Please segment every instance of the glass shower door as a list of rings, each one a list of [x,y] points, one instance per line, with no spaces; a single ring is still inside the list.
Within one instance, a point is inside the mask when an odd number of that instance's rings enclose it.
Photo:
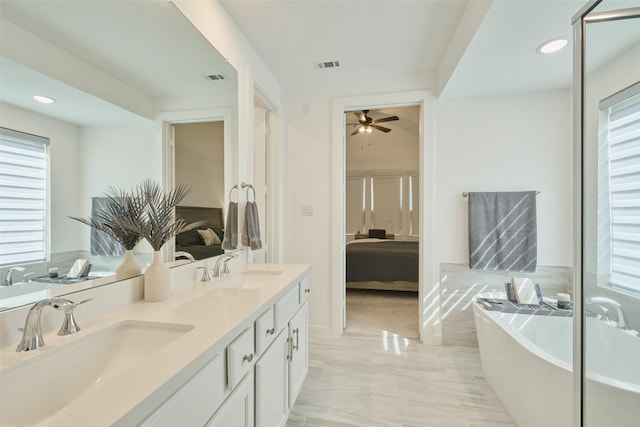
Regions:
[[[640,0],[603,0],[584,16],[582,47],[583,81],[582,106],[582,231],[582,265],[577,296],[581,295],[582,365],[581,390],[582,426],[640,426],[640,288]]]

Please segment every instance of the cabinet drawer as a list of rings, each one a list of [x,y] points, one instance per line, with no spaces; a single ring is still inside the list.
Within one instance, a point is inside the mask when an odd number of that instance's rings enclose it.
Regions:
[[[287,292],[283,298],[274,305],[275,315],[275,327],[277,332],[283,329],[287,324],[289,320],[297,310],[299,306],[299,286],[294,286]]]
[[[227,348],[227,366],[228,386],[230,390],[233,390],[246,374],[252,369],[255,355],[254,336],[254,331],[252,326],[240,334]]]
[[[274,312],[273,308],[270,308],[255,321],[255,334],[256,352],[256,356],[260,356],[275,338],[277,332],[274,326]]]
[[[302,304],[307,301],[310,290],[309,285],[309,277],[305,277],[300,280],[299,285],[299,303]]]

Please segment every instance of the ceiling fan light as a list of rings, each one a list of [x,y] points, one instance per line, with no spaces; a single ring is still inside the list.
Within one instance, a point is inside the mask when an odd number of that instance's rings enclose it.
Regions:
[[[371,134],[373,131],[374,130],[370,127],[368,126],[364,129],[366,129],[366,133],[369,134]]]
[[[358,131],[360,133],[364,133],[365,131],[365,127],[360,127]]]

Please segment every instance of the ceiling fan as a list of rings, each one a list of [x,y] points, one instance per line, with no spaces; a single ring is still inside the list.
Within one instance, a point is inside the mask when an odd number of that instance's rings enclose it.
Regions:
[[[391,131],[391,129],[378,125],[378,123],[394,121],[400,120],[398,116],[391,116],[378,119],[373,119],[368,116],[369,110],[362,110],[362,112],[352,112],[358,118],[358,123],[352,123],[351,125],[358,127],[351,133],[352,136],[361,133],[365,133],[370,134],[375,129],[387,133]]]

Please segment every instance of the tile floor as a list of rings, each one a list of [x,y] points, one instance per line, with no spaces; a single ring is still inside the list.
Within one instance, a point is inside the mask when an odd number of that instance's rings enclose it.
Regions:
[[[430,426],[461,427],[479,426],[492,427],[516,426],[482,375],[478,350],[474,348],[447,346],[432,346],[420,344],[417,338],[417,297],[382,291],[350,291],[347,298],[347,329],[341,338],[311,337],[309,372],[303,388],[291,413],[286,427],[426,427]]]

